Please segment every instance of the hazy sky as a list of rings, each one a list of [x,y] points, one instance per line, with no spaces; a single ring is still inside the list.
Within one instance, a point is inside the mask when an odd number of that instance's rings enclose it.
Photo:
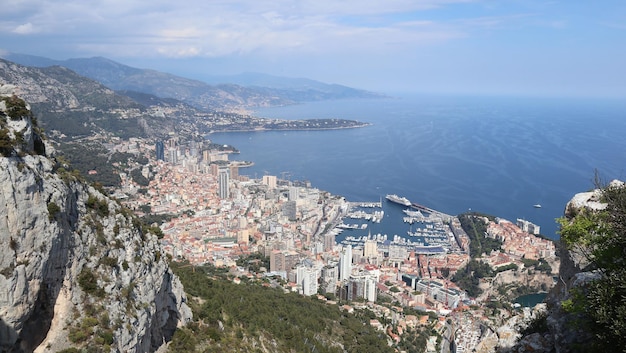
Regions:
[[[198,79],[207,74],[230,74],[252,71],[294,77],[305,77],[383,92],[434,92],[616,96],[626,98],[626,0],[566,0],[560,1],[518,0],[234,0],[3,0],[0,6],[0,50],[63,59],[79,57],[103,56],[135,67],[152,68]]]

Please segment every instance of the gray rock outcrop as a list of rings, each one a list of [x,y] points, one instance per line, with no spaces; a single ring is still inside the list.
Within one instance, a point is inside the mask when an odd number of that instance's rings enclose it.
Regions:
[[[518,343],[511,350],[502,350],[508,352],[564,353],[574,352],[574,348],[590,341],[593,337],[579,325],[575,325],[579,314],[569,312],[563,309],[563,303],[569,300],[575,291],[580,289],[584,291],[586,284],[600,278],[600,274],[596,271],[590,269],[588,256],[590,249],[583,244],[575,244],[569,247],[563,246],[559,247],[559,256],[561,260],[557,283],[546,298],[547,310],[545,322],[548,330],[531,334],[520,338]],[[604,210],[608,205],[602,202],[600,189],[592,191],[576,194],[566,206],[564,214],[567,219],[572,219],[584,209],[590,212]],[[625,185],[619,181],[611,181],[610,186],[614,187]]]
[[[72,347],[79,348],[89,346],[91,351],[146,352],[154,351],[171,338],[177,326],[188,322],[191,318],[182,285],[169,268],[156,236],[144,231],[133,214],[44,155],[34,153],[31,142],[39,138],[31,127],[29,118],[11,119],[0,113],[1,128],[10,131],[9,138],[14,138],[18,128],[24,142],[16,145],[14,153],[0,157],[0,255],[0,352],[53,352]],[[10,87],[4,87],[3,91],[8,93]]]

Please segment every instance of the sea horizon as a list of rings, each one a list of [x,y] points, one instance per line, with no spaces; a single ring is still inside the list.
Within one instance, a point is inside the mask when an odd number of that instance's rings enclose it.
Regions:
[[[260,109],[254,112],[254,116],[285,119],[336,118],[357,120],[371,125],[352,129],[212,133],[206,136],[214,142],[233,145],[241,152],[232,159],[255,162],[253,167],[242,169],[240,173],[255,178],[268,174],[292,180],[309,180],[313,187],[345,197],[349,201],[377,201],[387,194],[396,194],[445,213],[455,215],[469,211],[482,212],[514,221],[519,217],[541,226],[542,234],[552,239],[558,239],[556,218],[561,217],[567,202],[577,193],[592,189],[596,170],[603,180],[623,179],[626,159],[626,143],[621,137],[626,133],[625,104],[621,100],[591,99],[445,96],[441,95],[412,95],[400,97],[324,101]],[[388,227],[389,235],[404,232],[404,225]]]

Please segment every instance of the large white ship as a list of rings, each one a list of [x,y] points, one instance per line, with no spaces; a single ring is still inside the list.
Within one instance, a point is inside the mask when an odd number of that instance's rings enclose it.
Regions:
[[[411,206],[411,202],[406,198],[405,197],[401,197],[395,194],[388,194],[387,196],[386,194],[386,199],[393,202],[406,206]]]

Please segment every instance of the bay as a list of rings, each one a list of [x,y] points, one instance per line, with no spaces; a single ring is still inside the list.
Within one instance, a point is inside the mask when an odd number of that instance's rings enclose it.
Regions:
[[[605,180],[623,178],[626,161],[626,101],[603,100],[491,97],[426,96],[422,95],[380,99],[323,101],[290,106],[261,109],[255,112],[257,116],[286,119],[339,118],[358,120],[372,124],[364,128],[315,131],[280,131],[215,133],[208,136],[213,142],[233,145],[242,152],[232,159],[253,161],[255,165],[239,172],[258,179],[266,174],[297,180],[310,180],[312,186],[345,197],[350,201],[378,201],[387,194],[396,194],[448,214],[458,214],[469,210],[482,212],[513,220],[522,218],[541,226],[543,234],[554,239],[558,237],[555,219],[562,216],[566,204],[574,194],[593,188],[594,170]],[[404,231],[395,226],[387,234]]]

